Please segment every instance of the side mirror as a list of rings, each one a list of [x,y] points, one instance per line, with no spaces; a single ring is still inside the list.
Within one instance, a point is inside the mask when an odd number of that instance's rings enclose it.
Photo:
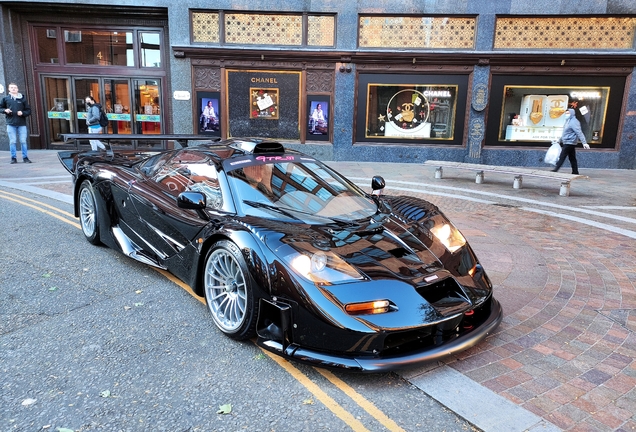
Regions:
[[[177,198],[177,207],[184,209],[191,209],[195,210],[204,209],[206,206],[206,197],[203,193],[199,192],[191,191],[187,191],[179,194]]]
[[[375,195],[381,195],[383,190],[385,187],[385,180],[380,176],[374,176],[372,179],[371,186],[373,191],[372,194]]]

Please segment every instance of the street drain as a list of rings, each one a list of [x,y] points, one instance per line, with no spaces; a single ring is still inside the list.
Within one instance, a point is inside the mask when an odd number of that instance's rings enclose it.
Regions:
[[[518,208],[521,206],[509,204],[495,203],[492,205],[499,206],[509,208]]]

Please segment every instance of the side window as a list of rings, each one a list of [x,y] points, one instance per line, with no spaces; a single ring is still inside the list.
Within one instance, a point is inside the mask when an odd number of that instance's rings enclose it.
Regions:
[[[139,166],[139,170],[146,176],[150,177],[164,164],[168,161],[173,154],[173,152],[169,152],[165,153],[162,153],[155,155],[143,162]]]
[[[215,209],[220,209],[223,205],[223,199],[218,179],[218,171],[215,165],[204,153],[188,150],[181,150],[170,161],[159,168],[153,178],[154,181],[161,184],[166,193],[176,198],[181,193],[185,191],[194,191],[203,193],[206,197],[207,207]]]
[[[168,193],[176,198],[180,193],[186,190],[189,183],[190,183],[189,174],[186,167],[182,164],[178,162],[172,162],[167,164],[166,164],[159,168],[153,178],[154,181],[162,185],[163,187]]]
[[[190,164],[188,167],[190,174],[190,183],[188,186],[188,190],[200,192],[206,196],[207,207],[214,209],[221,209],[223,205],[223,199],[218,177],[218,172],[215,166],[208,163],[201,163],[197,164]]]

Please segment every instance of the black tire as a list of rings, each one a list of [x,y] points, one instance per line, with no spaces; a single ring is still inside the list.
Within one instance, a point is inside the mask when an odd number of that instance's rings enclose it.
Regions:
[[[89,180],[84,180],[80,187],[78,194],[79,217],[82,230],[88,242],[94,245],[97,245],[101,244],[99,237],[99,228],[98,219],[99,211],[92,186]]]
[[[244,340],[254,337],[256,333],[257,309],[257,301],[254,285],[245,261],[238,246],[230,241],[224,240],[216,243],[210,248],[205,261],[203,280],[206,302],[216,325],[221,331],[229,337],[236,340]]]

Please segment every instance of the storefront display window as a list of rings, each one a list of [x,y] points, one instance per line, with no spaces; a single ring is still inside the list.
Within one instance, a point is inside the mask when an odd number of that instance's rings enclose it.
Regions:
[[[221,127],[222,123],[220,105],[220,92],[197,92],[197,99],[198,102],[196,116],[198,125],[197,129],[199,134],[206,134],[216,136],[221,136]]]
[[[330,133],[329,127],[330,123],[330,96],[326,95],[307,95],[307,116],[306,139],[307,140],[329,141]]]
[[[560,139],[565,121],[565,113],[567,109],[573,108],[588,142],[594,148],[614,148],[622,104],[622,99],[625,83],[625,77],[555,76],[516,76],[496,75],[492,77],[491,96],[486,135],[486,145],[527,146],[549,146],[551,141]]]
[[[359,107],[365,107],[358,115],[359,126],[357,131],[358,141],[387,141],[396,142],[443,141],[453,143],[463,130],[459,132],[457,119],[463,117],[465,108],[459,114],[457,107],[459,99],[465,100],[465,77],[417,76],[408,76],[390,77],[383,75],[360,75]]]
[[[504,86],[504,90],[500,140],[505,141],[548,141],[557,140],[561,137],[566,116],[564,114],[568,108],[573,108],[588,142],[592,144],[602,142],[604,122],[610,90],[610,87],[538,87]]]
[[[228,127],[227,133],[229,137],[242,136],[257,136],[278,139],[300,140],[301,86],[301,73],[296,71],[274,70],[233,70],[227,69],[226,74],[225,105],[227,109],[227,122],[222,123]]]

